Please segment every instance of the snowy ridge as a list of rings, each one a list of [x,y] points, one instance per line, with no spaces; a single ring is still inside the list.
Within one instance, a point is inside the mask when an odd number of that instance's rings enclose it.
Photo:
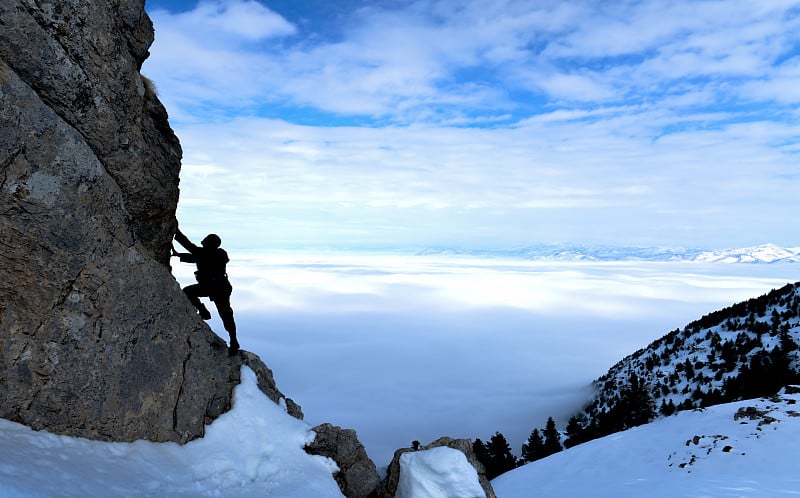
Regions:
[[[581,246],[577,245],[559,245],[544,245],[507,249],[477,250],[464,250],[449,248],[428,248],[416,253],[422,256],[463,256],[496,257],[519,259],[561,261],[567,262],[580,261],[622,261],[626,260],[649,261],[682,261],[691,260],[702,252],[699,250],[676,248],[648,247]]]
[[[597,392],[591,404],[568,424],[566,445],[573,445],[645,423],[657,417],[670,415],[678,411],[705,407],[726,402],[766,395],[776,391],[785,384],[800,382],[800,283],[787,285],[764,295],[709,314],[681,329],[677,329],[617,363],[603,376],[595,381]]]
[[[500,257],[519,259],[569,262],[582,261],[598,262],[607,261],[630,261],[728,263],[800,263],[800,247],[785,248],[772,244],[764,244],[759,246],[715,251],[705,251],[698,249],[654,247],[629,247],[562,245],[543,245],[511,249],[477,250],[464,250],[449,248],[429,248],[416,252],[421,256],[467,256]]]
[[[694,260],[700,262],[745,263],[800,262],[800,248],[784,248],[771,244],[766,244],[755,247],[714,252],[704,252],[696,256]]]
[[[701,410],[685,412],[583,444],[513,470],[491,481],[499,498],[560,497],[657,497],[696,496],[731,497],[768,497],[796,495],[800,486],[797,470],[797,460],[800,455],[797,445],[800,435],[800,396],[794,388],[777,397],[742,401],[714,406]]]

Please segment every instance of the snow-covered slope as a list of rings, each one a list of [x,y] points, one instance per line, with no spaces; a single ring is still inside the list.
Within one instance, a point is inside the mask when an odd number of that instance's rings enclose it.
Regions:
[[[800,381],[800,283],[787,285],[764,295],[709,314],[681,329],[677,329],[617,363],[603,376],[595,381],[597,392],[592,403],[567,426],[568,444],[574,444],[644,423],[660,415],[669,415],[678,410],[689,409],[770,394],[785,384]]]
[[[787,372],[794,375],[800,368],[800,282],[712,313],[667,335],[619,362],[597,382],[598,392],[584,422],[600,413],[612,413],[634,373],[657,411],[670,404],[686,410],[636,428],[584,443],[506,474],[492,481],[499,498],[539,496],[776,496],[800,493],[800,475],[796,472],[800,450],[796,444],[800,431],[800,396],[788,392],[777,398],[719,404],[725,398],[741,398],[755,390],[772,387]],[[101,496],[277,496],[291,498],[321,498],[342,496],[331,474],[337,470],[332,460],[304,453],[303,446],[314,438],[309,425],[286,414],[284,409],[268,400],[257,387],[254,372],[245,367],[234,395],[234,408],[207,427],[205,437],[182,446],[172,443],[103,443],[33,431],[26,427],[0,419],[0,497]],[[476,492],[474,469],[467,468],[459,455],[443,451],[443,456],[433,452],[410,455],[401,491],[404,496],[470,496]],[[690,407],[707,407],[693,412]]]
[[[302,447],[315,437],[309,425],[290,416],[260,391],[253,371],[243,366],[241,384],[234,389],[234,408],[207,426],[205,437],[183,445],[140,441],[129,443],[108,443],[32,431],[27,427],[0,419],[0,497],[128,497],[151,496],[187,497],[208,496],[242,497],[271,495],[289,498],[321,498],[342,496],[332,474],[336,466],[330,459],[306,454]]]
[[[172,443],[103,443],[37,432],[7,421],[0,421],[0,495],[4,497],[171,496],[264,496],[318,498],[341,496],[331,476],[331,462],[305,454],[301,448],[310,436],[307,425],[287,415],[258,391],[253,374],[244,370],[243,384],[236,389],[234,409],[209,426],[206,437],[183,446]],[[749,497],[795,496],[800,490],[797,462],[800,455],[800,397],[795,390],[771,399],[744,401],[685,412],[571,448],[503,475],[492,482],[498,498],[561,497],[674,497],[678,496]],[[442,497],[460,496],[458,488],[441,489],[443,481],[452,486],[471,482],[454,476],[452,455],[439,460],[427,458],[412,485],[407,485],[402,492],[415,496],[429,488]]]
[[[331,459],[307,454],[302,448],[315,438],[309,425],[287,414],[285,409],[269,400],[258,388],[254,372],[247,367],[242,367],[241,384],[235,388],[232,409],[207,426],[205,437],[183,445],[140,441],[129,443],[109,443],[33,431],[25,426],[0,419],[0,498],[89,497],[247,497],[314,498],[343,497],[332,475],[338,469]],[[413,498],[465,498],[483,496],[477,473],[461,452],[446,447],[412,453],[401,463],[404,467],[398,496]]]
[[[784,394],[773,399],[760,399],[713,406],[702,410],[685,412],[583,444],[519,468],[496,478],[492,483],[498,498],[563,497],[762,497],[795,496],[800,493],[800,476],[797,463],[800,456],[800,394]]]

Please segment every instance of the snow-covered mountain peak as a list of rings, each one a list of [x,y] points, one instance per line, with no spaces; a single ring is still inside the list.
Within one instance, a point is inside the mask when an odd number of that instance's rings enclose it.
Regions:
[[[694,260],[700,262],[746,263],[764,263],[787,262],[800,262],[800,248],[785,248],[772,244],[765,244],[754,247],[743,248],[720,251],[703,252],[695,257]]]
[[[589,246],[565,244],[543,245],[530,246],[510,249],[468,250],[448,248],[429,248],[416,252],[420,256],[463,256],[496,257],[542,261],[577,262],[630,261],[724,263],[800,263],[800,247],[788,248],[769,243],[751,247],[708,251],[700,249],[657,247],[633,247],[598,245]]]

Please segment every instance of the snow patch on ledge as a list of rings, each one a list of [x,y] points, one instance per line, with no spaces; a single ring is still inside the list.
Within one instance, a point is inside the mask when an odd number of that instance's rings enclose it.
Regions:
[[[232,497],[279,496],[283,498],[339,498],[343,496],[331,474],[338,469],[332,459],[309,455],[302,448],[316,436],[308,424],[287,414],[285,408],[273,403],[258,388],[255,374],[249,367],[242,367],[241,384],[234,389],[233,408],[206,427],[205,437],[184,444],[137,441],[130,443],[109,443],[52,434],[0,419],[0,496],[7,497],[59,496],[64,497],[104,496],[127,497],[158,496],[183,497],[217,496]]]
[[[403,453],[400,458],[400,475],[396,498],[485,498],[485,494],[480,484],[477,472],[461,451],[447,447],[437,447],[428,450]]]

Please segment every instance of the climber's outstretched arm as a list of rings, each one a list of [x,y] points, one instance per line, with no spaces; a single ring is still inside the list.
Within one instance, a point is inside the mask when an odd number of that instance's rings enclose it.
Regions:
[[[175,239],[179,244],[192,253],[194,253],[199,250],[199,247],[194,244],[177,228],[175,236]]]

